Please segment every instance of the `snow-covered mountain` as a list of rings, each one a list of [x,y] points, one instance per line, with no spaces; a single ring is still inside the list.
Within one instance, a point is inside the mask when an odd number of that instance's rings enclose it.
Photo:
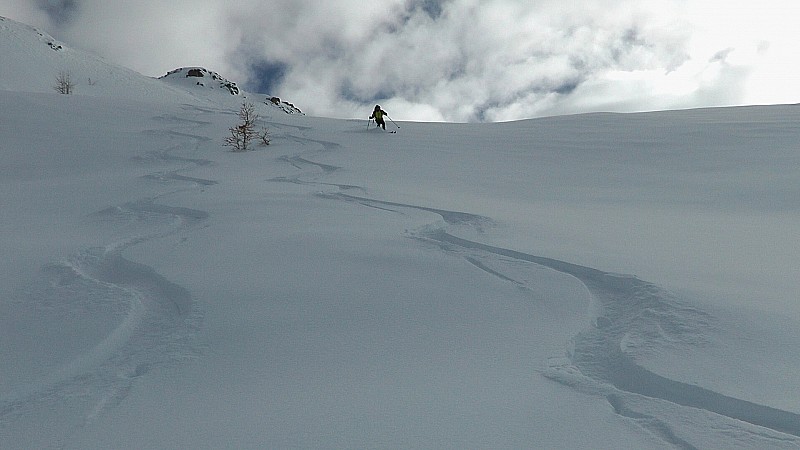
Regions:
[[[229,80],[200,67],[179,69],[163,79],[149,78],[71,48],[28,26],[0,19],[0,225],[0,420],[0,449],[210,448],[341,448],[800,449],[800,286],[796,271],[800,264],[800,106],[793,105],[627,114],[592,114],[493,124],[388,123],[395,135],[370,127],[366,120],[337,120],[285,113],[280,100],[256,101],[257,126],[270,129],[272,144],[237,154],[222,145],[245,96]],[[67,70],[77,82],[74,95],[60,95],[52,87],[58,72]]]
[[[77,94],[87,96],[117,97],[150,101],[158,101],[162,99],[171,102],[179,98],[189,101],[193,97],[184,90],[174,88],[170,85],[108,62],[92,54],[78,50],[56,40],[46,33],[7,18],[0,17],[0,54],[4,60],[0,67],[0,89],[19,92],[53,93],[58,73],[64,72],[69,73]]]
[[[222,93],[221,95],[246,96],[246,93],[239,88],[236,83],[229,80],[217,73],[201,67],[186,67],[173,70],[158,78],[167,82],[181,87],[190,91],[212,92],[213,94]],[[259,100],[288,114],[303,114],[301,110],[291,103],[284,101],[277,97],[272,96],[268,96]],[[256,98],[259,94],[250,94],[250,98]]]
[[[92,54],[73,48],[44,32],[24,24],[0,16],[0,53],[3,57],[3,62],[0,66],[0,89],[23,92],[53,92],[57,77],[62,73],[68,74],[74,86],[74,93],[80,95],[114,97],[162,102],[215,100],[216,95],[235,96],[240,103],[244,97],[253,102],[261,102],[293,115],[302,112],[288,102],[274,101],[274,96],[245,92],[235,83],[217,73],[201,67],[190,67],[176,69],[157,79],[144,76],[134,71],[114,64]]]
[[[231,95],[240,95],[241,91],[235,83],[226,79],[217,73],[201,67],[188,67],[186,68],[180,68],[169,72],[159,79],[190,89],[201,88],[212,90],[219,90]]]

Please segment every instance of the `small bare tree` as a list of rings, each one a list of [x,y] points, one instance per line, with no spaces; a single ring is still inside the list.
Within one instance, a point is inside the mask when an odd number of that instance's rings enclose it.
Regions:
[[[234,151],[238,152],[247,150],[252,140],[258,136],[255,130],[255,121],[259,118],[255,111],[255,106],[251,103],[245,101],[242,105],[238,115],[240,120],[239,124],[229,128],[230,136],[225,137],[224,145],[232,147]]]
[[[74,82],[72,82],[70,73],[67,71],[60,71],[56,78],[56,83],[53,87],[56,91],[62,94],[68,95],[73,93],[75,86]]]
[[[261,145],[266,146],[270,144],[271,138],[268,129],[265,128],[261,128],[263,129],[258,133],[258,137],[261,141]]]

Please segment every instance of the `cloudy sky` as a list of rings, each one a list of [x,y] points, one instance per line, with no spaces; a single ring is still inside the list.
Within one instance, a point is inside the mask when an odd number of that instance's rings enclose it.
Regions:
[[[598,111],[636,111],[711,106],[800,102],[800,29],[796,22],[800,8],[796,0],[435,0],[132,0],[0,0],[0,15],[40,28],[71,46],[90,51],[149,76],[160,76],[175,68],[196,65],[213,70],[252,91],[277,95],[311,114],[333,117],[367,117],[377,102],[397,120],[478,122],[510,120],[558,114]]]

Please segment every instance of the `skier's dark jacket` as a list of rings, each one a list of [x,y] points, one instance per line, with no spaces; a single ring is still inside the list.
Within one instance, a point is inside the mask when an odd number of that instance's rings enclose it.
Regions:
[[[372,114],[369,118],[370,119],[375,119],[378,124],[379,122],[379,124],[384,122],[383,117],[386,113],[386,112],[381,109],[379,105],[376,105],[376,106]]]

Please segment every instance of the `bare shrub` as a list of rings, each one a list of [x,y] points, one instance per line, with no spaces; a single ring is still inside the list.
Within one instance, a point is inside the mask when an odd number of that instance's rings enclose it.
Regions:
[[[60,71],[56,78],[56,83],[53,87],[56,91],[62,94],[68,95],[73,93],[75,86],[74,82],[72,82],[70,73],[67,71]]]
[[[271,137],[268,130],[266,128],[262,128],[262,130],[258,133],[258,137],[261,141],[261,145],[265,146],[269,145],[271,141]]]
[[[258,136],[255,130],[255,122],[259,117],[255,112],[255,106],[251,103],[245,101],[242,105],[238,115],[240,120],[239,124],[229,128],[230,136],[225,137],[224,145],[232,147],[234,152],[246,151],[249,147],[252,140]]]

